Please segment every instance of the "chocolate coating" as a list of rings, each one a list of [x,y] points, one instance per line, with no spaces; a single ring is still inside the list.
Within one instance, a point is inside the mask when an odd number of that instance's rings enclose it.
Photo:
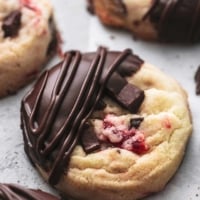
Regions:
[[[40,78],[33,89],[26,95],[22,102],[21,113],[21,125],[23,132],[25,144],[25,150],[32,161],[42,167],[48,174],[48,180],[50,184],[54,185],[58,182],[68,163],[72,152],[77,143],[81,143],[80,138],[89,118],[94,110],[100,107],[97,105],[102,104],[102,96],[109,95],[113,100],[117,100],[125,108],[132,112],[138,110],[143,100],[141,97],[145,93],[135,86],[128,84],[123,76],[128,74],[129,76],[139,70],[143,62],[140,58],[132,54],[131,50],[128,49],[122,52],[109,52],[104,48],[99,48],[96,53],[90,53],[82,54],[78,51],[67,52],[63,61],[50,70],[45,72]],[[133,88],[136,93],[128,95],[127,100],[124,95],[122,99],[120,94],[129,91],[129,87],[133,92]],[[120,81],[113,85],[111,81],[115,81],[116,74]],[[98,141],[96,145],[89,148],[89,150],[98,147]],[[111,91],[110,83],[112,86],[113,94]],[[121,81],[122,83],[119,88],[118,85]]]
[[[148,16],[155,25],[158,31],[160,40],[166,41],[179,42],[195,42],[200,40],[200,0],[154,0],[151,8],[144,18],[145,20]]]
[[[40,190],[36,190],[28,189],[18,185],[12,184],[0,184],[0,199],[3,200],[57,200],[61,199],[50,194],[44,192]]]

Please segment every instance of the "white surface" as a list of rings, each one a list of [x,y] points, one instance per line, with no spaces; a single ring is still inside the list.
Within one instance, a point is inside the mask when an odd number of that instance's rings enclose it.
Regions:
[[[188,46],[179,46],[153,43],[143,42],[139,40],[135,41],[130,34],[124,32],[120,32],[103,27],[99,22],[96,17],[89,15],[86,11],[85,1],[81,0],[69,1],[71,0],[52,0],[55,6],[55,12],[58,25],[64,42],[63,46],[64,50],[78,49],[82,51],[95,51],[100,44],[114,50],[122,50],[126,48],[131,48],[134,52],[147,61],[157,66],[178,80],[185,88],[189,95],[189,100],[193,118],[194,126],[194,131],[188,146],[185,158],[180,168],[174,177],[163,191],[146,199],[147,200],[196,200],[200,199],[200,138],[199,133],[200,123],[200,96],[195,96],[195,86],[193,78],[197,67],[200,63],[199,55],[200,49],[200,45]],[[22,134],[20,128],[20,103],[22,98],[30,86],[29,86],[13,96],[0,100],[0,182],[7,182],[20,183],[23,185],[35,188],[38,188],[53,192],[49,186],[42,180],[36,171],[31,165],[26,156],[23,149],[23,145]],[[53,63],[58,62],[54,59]]]

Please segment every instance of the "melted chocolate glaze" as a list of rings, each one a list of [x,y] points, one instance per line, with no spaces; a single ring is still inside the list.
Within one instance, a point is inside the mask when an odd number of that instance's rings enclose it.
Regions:
[[[160,40],[166,41],[179,42],[195,42],[200,40],[200,0],[153,0],[152,6],[148,13],[145,15],[144,19],[145,19],[150,16],[150,19],[155,25],[158,30]]]
[[[3,200],[57,200],[61,199],[54,196],[44,192],[40,190],[34,190],[25,188],[18,185],[12,184],[0,184],[0,199]]]
[[[42,75],[32,90],[26,96],[22,101],[21,114],[21,125],[23,132],[25,144],[25,150],[33,163],[37,163],[41,167],[48,173],[48,182],[53,185],[57,184],[69,161],[71,153],[76,145],[81,142],[80,138],[88,119],[101,102],[104,95],[108,95],[115,100],[118,98],[119,103],[131,112],[139,108],[144,98],[144,92],[135,86],[127,83],[122,76],[129,76],[139,70],[143,62],[140,58],[132,54],[131,50],[126,50],[122,52],[109,52],[104,48],[99,48],[96,53],[90,53],[82,54],[78,51],[67,52],[63,61]],[[119,91],[118,83],[116,83],[112,93],[108,83],[112,82],[114,73],[117,73],[125,84],[121,84]],[[136,95],[134,94],[128,95],[127,99],[119,95],[129,91],[136,91]],[[98,147],[98,142],[91,149]]]

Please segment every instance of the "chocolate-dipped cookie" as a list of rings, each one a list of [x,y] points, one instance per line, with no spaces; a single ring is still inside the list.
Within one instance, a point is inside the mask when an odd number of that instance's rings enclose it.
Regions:
[[[32,80],[40,71],[44,64],[50,57],[56,48],[57,44],[56,30],[53,18],[53,9],[50,1],[46,0],[16,0],[10,1],[0,0],[0,49],[1,53],[0,58],[0,97],[2,97],[16,92],[19,88],[23,86]]]
[[[0,184],[0,199],[3,200],[60,200],[60,198],[59,198],[47,193],[40,190],[35,190],[26,188],[16,184]]]
[[[97,200],[108,200],[112,199],[121,200],[131,200],[141,198],[162,189],[174,174],[179,166],[184,154],[186,145],[192,130],[192,126],[186,93],[178,83],[155,67],[147,63],[127,49],[122,52],[108,50],[100,47],[97,52],[83,54],[78,51],[72,51],[66,52],[64,60],[43,74],[32,89],[23,99],[21,109],[21,127],[23,131],[25,150],[29,158],[44,178],[50,184],[58,189],[61,193],[74,199],[87,200],[93,199],[94,195]]]
[[[120,28],[124,28],[129,30],[136,36],[148,40],[156,40],[168,42],[188,43],[199,42],[200,40],[200,30],[199,26],[200,16],[200,0],[100,0],[89,0],[88,3],[91,10],[98,15],[102,22],[107,25]]]

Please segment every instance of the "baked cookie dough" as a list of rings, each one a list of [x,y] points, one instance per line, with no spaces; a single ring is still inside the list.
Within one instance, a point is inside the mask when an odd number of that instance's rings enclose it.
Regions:
[[[58,198],[52,195],[47,193],[40,190],[38,190],[28,189],[19,185],[15,184],[0,184],[0,199],[3,200],[60,200],[60,198]]]
[[[200,0],[158,0],[94,0],[88,0],[90,10],[97,14],[101,21],[105,24],[114,27],[122,28],[130,30],[136,37],[141,38],[147,40],[158,40],[166,42],[191,43],[195,42],[200,41],[200,30],[199,26],[200,16]]]
[[[44,178],[48,182],[63,194],[77,200],[92,200],[95,195],[95,200],[135,200],[162,190],[175,173],[183,158],[187,142],[192,131],[192,126],[190,113],[187,100],[187,94],[176,81],[156,68],[135,55],[128,49],[121,52],[109,51],[104,48],[99,48],[97,52],[83,54],[78,51],[70,51],[66,53],[63,61],[43,74],[33,88],[23,99],[21,110],[21,127],[23,131],[25,150],[29,158]]]
[[[56,47],[56,31],[55,26],[53,20],[53,10],[49,0],[0,0],[0,71],[0,98],[16,91],[27,83],[37,75],[45,62],[49,57],[52,52]]]

